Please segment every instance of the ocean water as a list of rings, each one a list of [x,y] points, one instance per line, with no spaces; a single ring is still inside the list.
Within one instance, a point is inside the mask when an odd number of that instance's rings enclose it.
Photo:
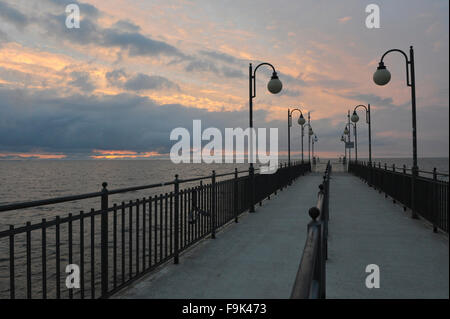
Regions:
[[[164,182],[173,181],[175,174],[179,174],[180,179],[211,175],[213,169],[218,174],[232,172],[236,166],[239,170],[248,170],[248,164],[175,164],[168,160],[20,160],[14,161],[0,161],[0,205],[18,202],[42,199],[100,191],[102,182],[108,182],[108,189],[113,189]],[[36,222],[44,218],[51,218],[57,214],[64,215],[94,208],[99,208],[99,199],[93,199],[80,202],[74,202],[17,211],[0,213],[0,231],[9,225],[22,224],[26,221]],[[112,196],[111,201],[116,203],[172,191],[174,186],[168,186],[142,191],[125,193]],[[420,158],[418,162],[421,170],[432,171],[435,166],[438,172],[449,174],[449,158]],[[396,165],[399,169],[404,165],[411,167],[413,159],[405,158],[375,158],[373,163],[385,163],[389,166]],[[332,163],[339,165],[337,159],[331,159]],[[327,159],[321,159],[321,163],[326,163]],[[194,186],[190,183],[182,186]],[[362,162],[368,159],[360,158]]]

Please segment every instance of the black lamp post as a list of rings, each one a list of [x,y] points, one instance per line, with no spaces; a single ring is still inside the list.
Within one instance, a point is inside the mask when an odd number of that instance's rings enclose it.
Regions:
[[[351,152],[349,146],[350,141],[351,143],[351,126],[350,122],[345,125],[345,127],[343,133],[344,137],[345,135],[347,136],[347,140],[345,141],[345,138],[344,141],[346,142],[346,150],[348,147],[348,159],[346,160],[350,161],[351,159]]]
[[[313,163],[315,166],[316,162],[316,161],[314,153],[314,145],[318,140],[317,136],[315,134],[314,137],[312,139],[312,153]]]
[[[344,134],[342,135],[340,140],[343,142],[344,142],[344,152],[343,165],[347,164],[346,163],[347,157],[347,152],[346,141],[344,135]]]
[[[300,116],[298,120],[298,124],[302,126],[302,143],[301,141],[302,147],[302,164],[303,162],[303,125],[305,124],[305,120],[304,118],[301,110],[297,108],[296,108],[292,110],[288,109],[288,164],[290,167],[290,129],[292,125],[292,115],[294,111],[296,111],[300,112]]]
[[[314,133],[314,132],[309,122],[302,127],[307,127],[308,125],[308,160],[310,164],[311,162],[311,150],[310,152],[311,146],[311,137]],[[303,137],[302,135],[302,139],[303,141]],[[303,132],[302,133],[303,135]]]
[[[303,143],[304,127],[308,126],[308,160],[310,164],[311,162],[311,150],[310,152],[311,146],[311,137],[314,133],[311,125],[310,112],[308,112],[308,123],[304,125],[302,125],[302,155],[303,153]]]
[[[386,85],[390,81],[391,75],[384,64],[383,60],[386,55],[391,52],[399,52],[405,57],[406,63],[406,80],[407,86],[411,87],[412,122],[412,132],[413,154],[412,180],[411,191],[411,199],[412,218],[419,218],[415,210],[415,184],[418,174],[417,151],[417,141],[416,118],[416,105],[415,82],[415,78],[414,55],[413,46],[410,46],[410,53],[409,60],[407,55],[404,51],[397,49],[392,49],[385,52],[382,56],[377,69],[373,76],[373,81],[379,86]]]
[[[273,94],[276,94],[280,92],[282,88],[282,84],[278,77],[277,73],[273,65],[269,63],[261,63],[255,67],[254,71],[250,62],[249,67],[249,124],[250,128],[249,155],[249,160],[250,164],[249,168],[250,184],[251,189],[250,194],[250,205],[249,212],[254,212],[255,210],[254,206],[255,198],[254,170],[253,161],[254,163],[253,144],[253,100],[256,96],[256,73],[257,69],[261,66],[266,65],[271,67],[273,71],[272,76],[267,86],[268,90]]]
[[[354,109],[353,113],[351,117],[351,121],[354,123],[355,133],[355,157],[356,161],[358,160],[357,145],[357,137],[356,124],[359,120],[359,116],[357,115],[356,110],[361,107],[365,109],[366,111],[366,123],[368,124],[368,128],[369,148],[369,166],[371,166],[372,157],[371,150],[371,125],[370,108],[370,104],[367,105],[369,106],[361,105],[357,105]]]

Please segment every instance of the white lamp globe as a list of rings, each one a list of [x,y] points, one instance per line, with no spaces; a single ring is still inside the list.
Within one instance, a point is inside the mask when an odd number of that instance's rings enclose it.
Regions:
[[[349,133],[349,131],[347,127],[345,127],[344,132],[345,135],[348,135]]]
[[[390,80],[391,79],[391,75],[389,71],[385,67],[383,62],[380,62],[378,67],[376,71],[373,75],[373,81],[378,85],[382,86],[387,84]]]
[[[344,141],[345,140],[343,135],[342,137],[341,135],[341,141]]]
[[[352,116],[351,117],[351,121],[355,123],[357,123],[359,121],[359,117],[356,112],[357,111],[354,111]]]
[[[309,134],[310,136],[314,134],[313,130],[311,129],[313,128],[309,128]]]
[[[298,124],[300,125],[304,125],[306,122],[306,121],[302,114],[301,114],[298,120]]]
[[[275,94],[279,93],[282,89],[282,83],[279,79],[276,72],[273,72],[273,74],[270,81],[268,83],[267,87],[270,93]]]

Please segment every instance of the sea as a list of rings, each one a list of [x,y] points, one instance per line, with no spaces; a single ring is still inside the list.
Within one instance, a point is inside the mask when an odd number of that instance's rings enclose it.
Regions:
[[[218,174],[233,172],[235,167],[240,171],[248,170],[248,164],[244,163],[232,164],[223,164],[185,163],[175,164],[168,160],[163,159],[159,160],[153,160],[0,160],[0,205],[72,195],[96,192],[101,190],[103,182],[108,182],[108,190],[173,181],[176,173],[182,179],[212,175],[213,170]],[[99,208],[98,198],[80,201],[9,212],[0,212],[0,232],[10,225],[23,225],[25,221],[37,222],[44,218],[53,218],[55,214],[64,215],[94,208]],[[173,185],[159,188],[114,195],[110,202],[127,201],[172,191]],[[420,170],[431,172],[435,167],[438,172],[449,175],[449,158],[418,158]],[[399,170],[404,165],[409,168],[412,164],[412,158],[374,158],[373,163],[391,166],[394,164]],[[336,157],[330,161],[338,167],[339,162]],[[182,184],[182,187],[198,185],[197,183]],[[329,159],[321,158],[319,162],[324,163]],[[359,161],[368,161],[364,157]]]

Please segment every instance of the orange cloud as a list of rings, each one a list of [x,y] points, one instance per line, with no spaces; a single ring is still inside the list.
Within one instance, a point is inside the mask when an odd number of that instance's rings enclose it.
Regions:
[[[23,159],[27,158],[42,159],[62,159],[67,157],[66,155],[62,154],[49,154],[29,153],[0,153],[0,159],[3,158],[23,158]]]
[[[163,155],[165,155],[155,151],[144,152],[140,153],[134,151],[124,150],[99,150],[95,149],[91,152],[96,153],[101,155],[91,155],[90,157],[94,159],[122,159],[143,158],[147,158],[163,156]]]
[[[352,17],[348,16],[338,19],[339,23],[345,23],[352,19]]]

